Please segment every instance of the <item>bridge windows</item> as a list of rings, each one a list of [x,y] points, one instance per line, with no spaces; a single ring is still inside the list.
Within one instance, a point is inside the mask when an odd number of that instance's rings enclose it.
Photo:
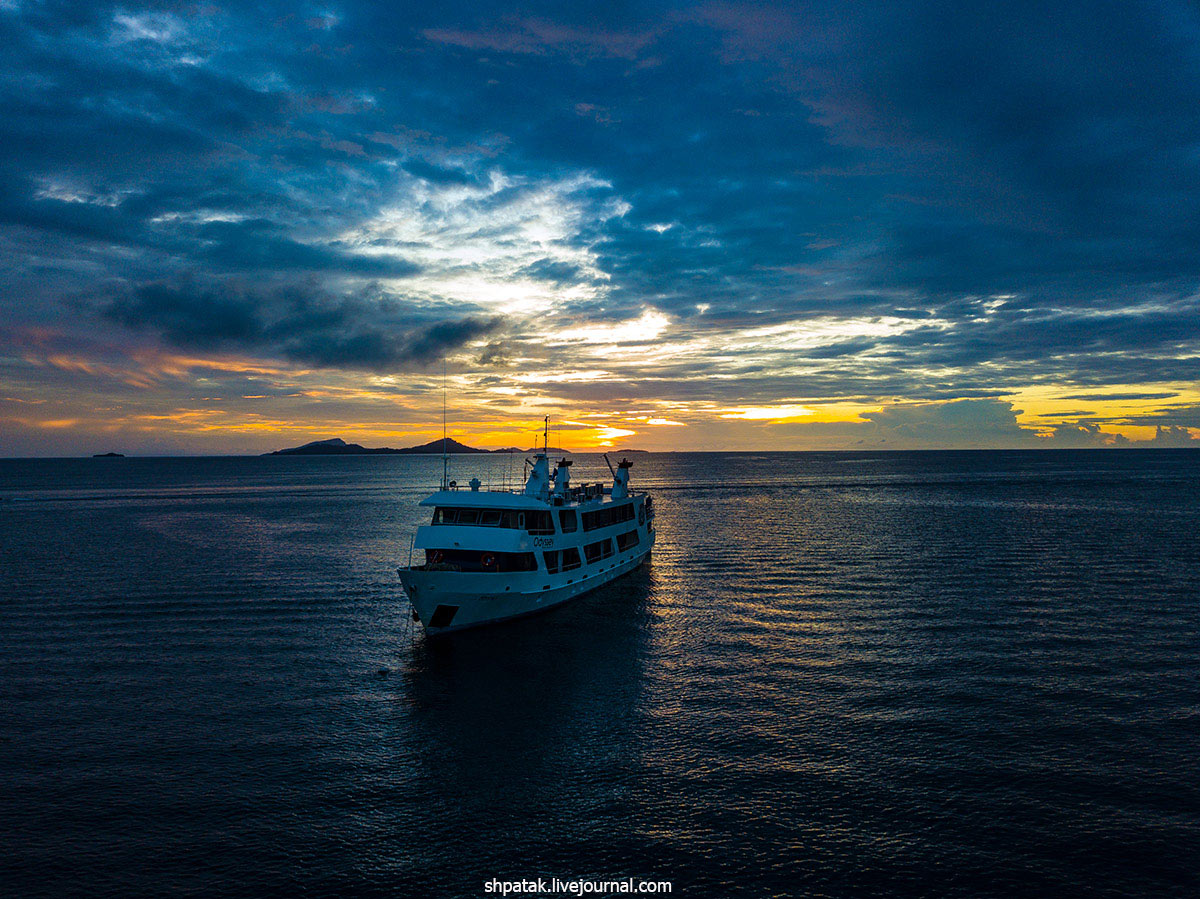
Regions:
[[[615,505],[584,512],[582,516],[583,522],[583,529],[587,531],[610,526],[635,519],[634,503],[624,503],[619,505]]]
[[[543,535],[555,533],[553,519],[550,510],[477,509],[473,508],[436,507],[432,520],[432,525],[444,525],[496,527],[520,530],[526,530],[531,534]]]

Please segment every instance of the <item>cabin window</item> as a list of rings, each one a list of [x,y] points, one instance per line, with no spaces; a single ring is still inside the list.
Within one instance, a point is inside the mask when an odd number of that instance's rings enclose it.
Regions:
[[[478,523],[482,526],[499,526],[501,522],[501,514],[499,510],[481,510]]]
[[[528,532],[532,535],[541,534],[555,534],[552,516],[550,510],[536,510],[525,513],[525,520]]]
[[[576,511],[572,509],[570,510],[560,510],[559,516],[562,533],[568,533],[575,532],[578,528],[578,520]]]
[[[616,539],[617,542],[618,552],[623,552],[638,545],[640,541],[640,535],[638,529],[634,529],[618,535]]]
[[[608,538],[584,546],[584,554],[586,559],[589,564],[593,564],[601,560],[611,557],[613,553],[612,541]]]
[[[557,573],[560,569],[560,552],[551,550],[543,552],[543,556],[547,572],[552,573]]]
[[[480,572],[495,573],[533,571],[537,571],[537,561],[533,552],[517,553],[456,549],[425,549],[426,563],[464,572]]]
[[[582,563],[577,547],[569,547],[561,550],[561,571],[568,571],[580,568]]]

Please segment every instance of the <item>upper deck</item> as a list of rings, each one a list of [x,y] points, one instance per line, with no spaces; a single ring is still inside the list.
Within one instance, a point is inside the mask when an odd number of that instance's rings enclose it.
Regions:
[[[450,506],[461,508],[527,510],[531,509],[560,508],[571,508],[608,503],[621,502],[623,498],[613,499],[612,488],[600,484],[572,487],[565,493],[550,493],[546,497],[534,496],[512,491],[463,490],[459,489],[439,490],[420,502],[420,506]],[[626,499],[640,493],[631,491]]]
[[[467,490],[458,489],[454,482],[447,480],[444,472],[442,488],[423,500],[419,505],[426,506],[489,510],[540,510],[548,508],[572,508],[619,503],[638,495],[629,490],[629,471],[633,464],[624,458],[613,472],[613,482],[611,487],[598,483],[575,486],[570,485],[571,460],[562,458],[551,473],[546,452],[538,452],[532,464],[524,488],[520,491],[481,490],[482,484],[478,478],[470,480]]]

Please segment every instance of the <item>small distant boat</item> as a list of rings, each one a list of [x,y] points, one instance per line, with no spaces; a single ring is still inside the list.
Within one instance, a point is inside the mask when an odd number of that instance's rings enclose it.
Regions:
[[[480,480],[474,478],[465,491],[447,479],[445,462],[442,487],[420,503],[433,509],[431,524],[417,528],[413,548],[424,555],[423,562],[397,570],[415,616],[428,634],[435,635],[498,622],[551,608],[593,590],[639,567],[649,556],[655,540],[653,503],[649,494],[630,489],[631,461],[623,458],[615,468],[609,463],[613,484],[570,485],[570,460],[560,459],[551,472],[546,449],[536,454],[522,490],[481,490]]]

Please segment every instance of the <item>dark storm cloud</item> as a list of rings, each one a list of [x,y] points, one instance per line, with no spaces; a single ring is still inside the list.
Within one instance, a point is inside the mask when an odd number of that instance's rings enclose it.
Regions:
[[[326,271],[365,276],[402,277],[417,273],[419,267],[403,259],[380,256],[368,256],[352,254],[333,246],[302,243],[288,237],[280,225],[262,219],[245,222],[211,222],[193,230],[202,245],[197,251],[197,257],[216,267],[234,271],[266,269],[288,272]]]
[[[577,265],[552,259],[543,259],[525,266],[517,272],[519,276],[566,285],[578,283],[587,278]]]
[[[388,369],[409,364],[425,365],[472,340],[497,331],[503,322],[497,317],[471,316],[445,321],[428,321],[428,312],[366,292],[355,295],[330,296],[310,281],[269,289],[255,288],[229,280],[206,283],[189,280],[179,283],[158,282],[140,285],[111,301],[104,310],[107,317],[135,329],[156,331],[174,346],[255,352],[321,366],[375,369]]]
[[[662,359],[648,371],[590,385],[554,385],[555,395],[702,398],[713,403],[815,397],[981,398],[1032,384],[1073,384],[1075,390],[1200,378],[1200,12],[1186,2],[894,3],[527,4],[332,4],[308,11],[288,5],[7,3],[0,11],[0,240],[6,313],[31,325],[59,317],[63,308],[102,310],[73,327],[119,326],[178,345],[236,347],[325,366],[382,368],[426,362],[449,349],[486,338],[481,365],[501,365],[518,351],[474,294],[439,277],[462,272],[540,283],[549,295],[580,288],[557,314],[564,326],[635,321],[648,305],[671,315],[675,327],[662,338],[707,337],[720,358]],[[867,337],[850,329],[815,347],[746,350],[740,331],[795,322],[884,316],[918,325]],[[563,365],[590,363],[576,346],[540,353],[531,340],[527,354]],[[790,360],[804,375],[774,374]]]
[[[153,282],[136,288],[128,296],[115,299],[105,312],[110,318],[135,328],[157,328],[171,342],[178,345],[208,346],[255,341],[265,338],[267,329],[260,315],[257,296],[231,285],[222,290],[201,287],[191,284],[179,286]]]

